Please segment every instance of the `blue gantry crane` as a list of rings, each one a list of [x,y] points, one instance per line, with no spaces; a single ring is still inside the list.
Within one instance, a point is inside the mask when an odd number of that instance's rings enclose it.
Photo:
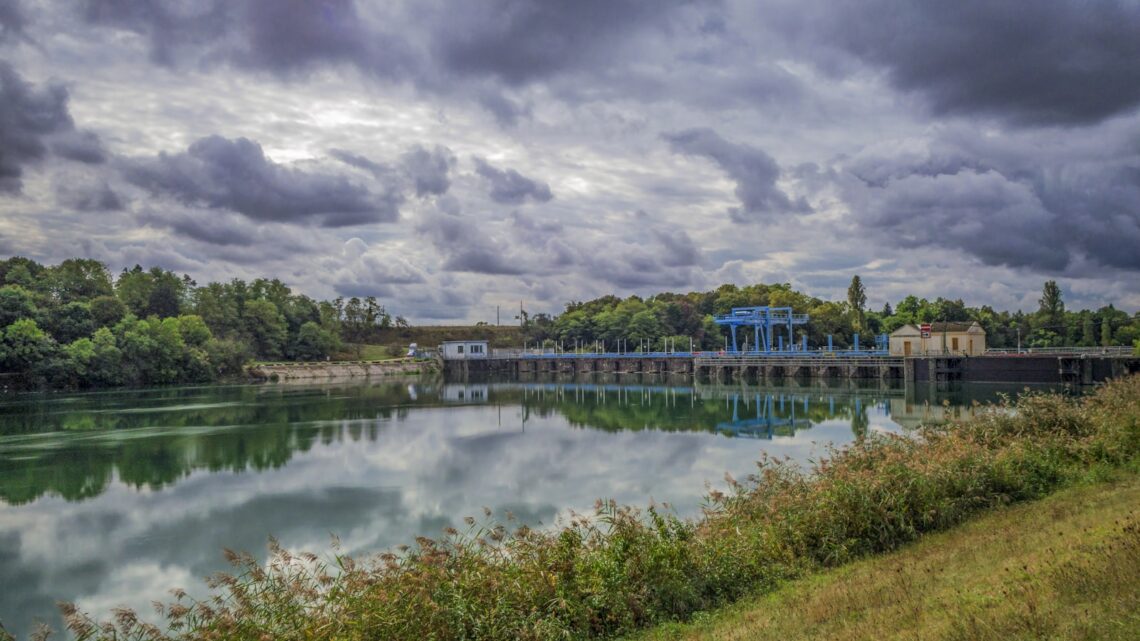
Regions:
[[[794,341],[794,327],[808,324],[809,318],[808,314],[794,314],[791,307],[756,306],[732,308],[730,313],[713,317],[716,324],[730,327],[731,344],[729,353],[764,355],[776,354],[785,355],[791,353],[808,354],[807,332],[802,332],[800,341]],[[888,353],[888,335],[882,334],[874,337],[876,346],[872,349],[860,348],[859,333],[853,336],[854,346],[849,350],[833,350],[831,338],[829,334],[826,353],[835,356],[855,356],[884,355]],[[745,338],[745,349],[741,349],[738,336],[738,328],[752,329],[752,340],[750,344]]]
[[[733,308],[730,313],[713,317],[716,324],[730,327],[731,341],[731,351],[736,354],[742,351],[738,344],[738,328],[752,328],[753,340],[747,353],[766,353],[790,351],[797,351],[794,339],[794,327],[807,324],[809,318],[807,314],[794,314],[791,307],[758,306]],[[806,351],[806,332],[798,350]],[[785,343],[785,331],[787,339]]]

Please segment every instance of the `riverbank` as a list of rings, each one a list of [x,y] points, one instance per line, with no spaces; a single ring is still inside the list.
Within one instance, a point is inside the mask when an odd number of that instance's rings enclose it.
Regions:
[[[932,534],[898,552],[861,561],[794,582],[768,595],[750,597],[722,610],[697,616],[692,623],[663,625],[626,641],[722,641],[743,639],[791,641],[889,639],[1000,641],[1011,639],[1134,639],[1140,624],[1140,474],[1132,470],[1070,488],[1038,501],[996,510],[946,532]]]
[[[218,599],[207,603],[175,603],[164,610],[175,631],[168,635],[139,625],[129,612],[117,616],[122,638],[430,638],[535,639],[615,636],[712,609],[747,596],[775,590],[788,581],[869,556],[893,551],[931,532],[948,529],[988,509],[1039,498],[1076,482],[1134,466],[1140,453],[1140,378],[1114,382],[1083,401],[1053,395],[1024,397],[1013,406],[996,406],[969,422],[926,430],[917,438],[873,436],[837,453],[808,472],[781,460],[761,460],[757,475],[734,483],[732,493],[711,495],[706,515],[698,521],[680,521],[658,507],[641,512],[601,501],[593,518],[578,518],[561,530],[510,529],[512,524],[470,519],[465,532],[449,531],[440,541],[421,537],[406,552],[359,560],[334,555],[325,560],[275,549],[268,565],[235,555],[237,574],[217,580]],[[68,610],[69,624],[81,638],[113,638],[81,613]]]
[[[408,358],[377,361],[286,362],[266,363],[257,363],[247,366],[246,371],[247,376],[256,380],[275,381],[304,380],[304,381],[350,379],[355,378],[374,378],[398,376],[413,376],[438,371],[438,366],[434,361]]]

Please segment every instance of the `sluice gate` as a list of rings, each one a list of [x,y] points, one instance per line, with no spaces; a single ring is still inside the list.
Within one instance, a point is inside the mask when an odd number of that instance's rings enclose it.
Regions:
[[[789,378],[900,380],[919,383],[968,382],[1044,384],[1092,384],[1140,371],[1140,356],[1106,354],[957,356],[947,355],[910,357],[866,354],[791,353],[771,354],[663,352],[657,353],[533,353],[498,350],[484,358],[443,361],[444,370],[449,373],[556,374],[644,374],[689,376],[696,380],[718,382],[775,380]]]

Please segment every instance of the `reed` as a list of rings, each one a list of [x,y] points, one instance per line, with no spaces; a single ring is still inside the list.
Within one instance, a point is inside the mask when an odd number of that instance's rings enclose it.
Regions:
[[[990,507],[1037,498],[1073,482],[1124,467],[1137,468],[1140,452],[1140,376],[1109,383],[1084,400],[1053,394],[1030,394],[991,406],[971,421],[926,429],[909,436],[873,436],[836,451],[807,471],[785,460],[763,459],[749,478],[730,481],[730,491],[710,494],[702,518],[687,521],[655,507],[640,510],[600,500],[592,516],[577,516],[558,530],[535,530],[490,518],[466,519],[464,531],[447,530],[439,540],[422,537],[402,551],[355,559],[333,550],[327,557],[291,554],[272,541],[268,562],[230,552],[234,573],[213,577],[214,596],[197,602],[177,592],[174,602],[158,606],[166,624],[158,628],[140,621],[134,612],[117,611],[110,621],[99,621],[69,605],[62,607],[69,630],[79,639],[411,639],[581,639],[613,637],[665,621],[679,621],[750,594],[768,591],[793,577],[899,547],[927,533],[951,527]]]

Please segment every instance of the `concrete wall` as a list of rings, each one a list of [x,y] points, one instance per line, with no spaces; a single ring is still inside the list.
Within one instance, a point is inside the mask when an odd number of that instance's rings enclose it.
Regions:
[[[435,369],[434,363],[424,361],[383,361],[381,362],[331,362],[262,364],[249,367],[246,372],[253,378],[261,380],[310,380],[381,377],[424,373]]]

